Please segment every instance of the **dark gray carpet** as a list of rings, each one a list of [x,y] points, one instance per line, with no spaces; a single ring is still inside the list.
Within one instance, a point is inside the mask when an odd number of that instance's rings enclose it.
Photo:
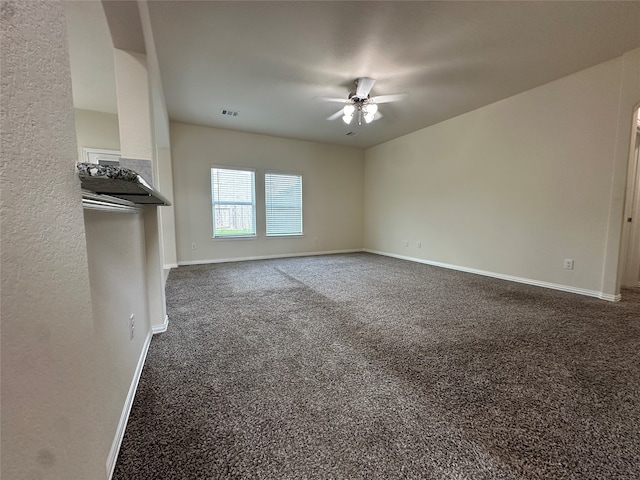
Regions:
[[[153,338],[115,470],[114,479],[562,479],[640,479],[640,290],[625,290],[623,302],[614,303],[368,254],[351,254],[185,267],[172,270],[167,285],[169,331]]]

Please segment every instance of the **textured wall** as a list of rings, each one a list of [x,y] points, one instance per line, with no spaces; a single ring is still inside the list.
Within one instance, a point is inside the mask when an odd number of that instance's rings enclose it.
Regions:
[[[635,101],[627,97],[621,106],[621,85],[626,77],[623,58],[619,58],[367,150],[365,164],[365,245],[368,249],[600,293],[613,294],[612,282],[603,288],[602,282],[606,251],[619,240],[621,223],[620,194],[624,194],[624,178],[616,180],[618,171],[625,171],[632,107],[640,92],[635,90]],[[575,270],[564,270],[564,258],[575,259]]]
[[[142,355],[146,355],[145,342],[150,334],[150,324],[146,298],[147,294],[145,270],[145,235],[142,214],[108,212],[85,210],[85,222],[88,259],[95,332],[99,340],[99,377],[108,387],[101,398],[101,421],[104,425],[104,437],[100,440],[103,452],[109,451],[118,432],[118,424],[132,383],[137,381],[136,368]],[[130,314],[134,314],[135,328],[134,337],[130,336]]]
[[[2,30],[2,197],[1,201],[2,323],[2,442],[1,477],[9,479],[99,479],[105,477],[106,452],[99,449],[102,426],[99,420],[101,388],[94,376],[95,348],[80,186],[74,171],[76,152],[70,75],[63,10],[58,1],[3,1],[1,5]]]
[[[82,148],[97,148],[113,150],[120,150],[118,116],[114,114],[75,109],[75,122],[78,147],[78,159],[84,162]]]
[[[114,49],[115,78],[117,89],[118,112],[120,125],[119,132],[122,156],[129,158],[151,160],[153,156],[153,130],[152,132],[148,73],[146,63],[146,55]]]
[[[147,63],[150,87],[153,122],[154,138],[156,145],[156,159],[157,187],[173,205],[159,208],[159,214],[162,245],[163,261],[165,268],[176,266],[177,262],[175,222],[173,190],[173,178],[171,157],[169,121],[160,73],[147,2],[139,3],[141,24],[145,40]]]
[[[179,262],[218,260],[262,256],[356,249],[362,249],[363,150],[241,132],[175,123],[171,123],[171,137],[176,215],[176,237]],[[256,169],[256,181],[257,239],[212,239],[212,216],[210,170],[211,165],[234,166]],[[303,202],[304,238],[265,238],[264,169],[301,173],[303,177]],[[192,242],[197,244],[196,251],[191,249]]]

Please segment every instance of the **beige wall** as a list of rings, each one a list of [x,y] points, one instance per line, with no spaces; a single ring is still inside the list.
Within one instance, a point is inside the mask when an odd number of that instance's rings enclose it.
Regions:
[[[94,320],[94,325],[106,349],[101,354],[109,357],[100,363],[108,368],[103,374],[110,386],[109,393],[114,401],[108,406],[113,425],[110,439],[115,438],[115,431],[136,366],[141,354],[143,343],[150,329],[146,300],[144,233],[142,214],[120,213],[85,210],[84,214],[86,239]],[[83,110],[75,110],[75,121],[78,146],[120,150],[117,115]],[[135,316],[137,334],[133,342],[129,337],[128,319],[132,312]]]
[[[83,211],[80,186],[74,167],[80,146],[119,149],[117,116],[77,110],[74,118],[64,16],[60,2],[49,0],[2,4],[2,142],[3,160],[1,216],[2,220],[2,349],[2,452],[0,477],[10,479],[107,479],[112,468],[137,379],[151,334],[146,295],[144,228],[142,214]],[[130,338],[130,314],[136,322],[135,336]]]
[[[121,147],[122,157],[147,160],[152,167],[154,182],[157,186],[157,162],[151,99],[149,71],[147,64],[147,55],[118,49],[114,49],[114,60]],[[159,213],[156,206],[146,206],[144,210],[145,250],[145,259],[147,298],[150,322],[153,331],[165,331],[167,325],[166,306],[164,286],[162,243]]]
[[[101,463],[106,466],[105,472],[113,467],[117,447],[125,424],[120,420],[124,410],[128,411],[132,386],[137,380],[141,366],[150,339],[151,329],[146,299],[147,293],[145,273],[145,234],[142,214],[85,210],[84,214],[94,330],[98,343],[93,354],[99,358],[97,377],[105,387],[100,403],[104,432],[99,446],[105,456]],[[130,335],[130,317],[134,315],[135,329],[133,339]]]
[[[120,142],[118,126],[118,116],[114,114],[84,110],[79,109],[75,109],[75,122],[78,150],[78,160],[84,162],[82,148],[100,148],[120,151]]]
[[[366,249],[510,277],[566,287],[582,293],[597,294],[603,291],[602,283],[614,174],[626,152],[617,152],[618,131],[620,87],[623,74],[623,60],[616,59],[551,83],[375,147],[366,151],[364,235]],[[575,270],[564,270],[564,258],[575,259]],[[630,123],[633,103],[628,107]]]
[[[1,332],[1,478],[6,479],[102,479],[107,477],[105,463],[109,439],[105,432],[113,426],[113,418],[103,416],[107,402],[104,395],[108,388],[99,375],[99,341],[94,330],[80,186],[74,167],[77,155],[64,13],[59,1],[2,2],[1,28],[2,68],[2,136],[1,269],[2,273]]]
[[[173,204],[159,209],[159,218],[160,234],[162,245],[163,264],[167,275],[169,268],[177,266],[175,223],[173,189],[173,180],[170,145],[169,121],[153,34],[149,14],[147,2],[139,2],[138,6],[140,13],[142,30],[145,41],[147,66],[148,70],[152,112],[152,118],[155,147],[155,154],[154,161],[157,185],[158,190]]]
[[[178,262],[182,263],[330,251],[358,249],[362,248],[363,176],[363,151],[355,149],[171,122],[171,134]],[[258,238],[249,240],[212,240],[212,223],[210,169],[212,165],[236,166],[256,169],[257,224]],[[304,238],[265,238],[264,211],[264,169],[297,172],[303,174],[303,200]],[[197,250],[191,250],[192,242],[197,244]]]

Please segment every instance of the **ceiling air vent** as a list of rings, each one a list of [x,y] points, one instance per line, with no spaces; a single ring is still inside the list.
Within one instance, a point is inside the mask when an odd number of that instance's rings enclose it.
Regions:
[[[345,134],[347,136],[349,136],[354,137],[360,134],[358,133],[360,132],[356,132],[350,131]]]
[[[226,116],[237,117],[239,114],[239,112],[226,109],[222,108],[220,111],[221,114]]]

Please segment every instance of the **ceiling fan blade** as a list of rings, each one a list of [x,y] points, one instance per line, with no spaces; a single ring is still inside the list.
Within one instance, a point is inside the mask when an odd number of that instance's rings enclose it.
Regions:
[[[387,103],[398,101],[403,99],[409,95],[406,93],[401,93],[399,94],[380,95],[378,96],[372,97],[370,100],[373,102],[378,104]]]
[[[335,103],[343,103],[343,104],[348,102],[348,99],[335,97],[315,97],[316,100]]]
[[[355,96],[361,99],[365,99],[368,98],[370,92],[375,82],[375,79],[368,77],[362,77],[357,79],[357,86]]]
[[[340,110],[336,112],[328,117],[327,116],[327,120],[334,120],[342,116],[343,115],[343,111],[341,108]]]

